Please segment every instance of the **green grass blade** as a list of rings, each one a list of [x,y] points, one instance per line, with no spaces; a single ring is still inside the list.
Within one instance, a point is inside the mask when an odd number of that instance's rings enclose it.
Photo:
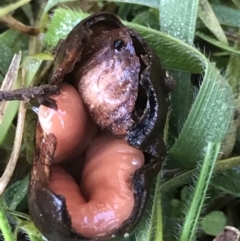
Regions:
[[[220,42],[226,45],[228,45],[228,41],[220,24],[211,6],[208,1],[209,0],[200,0],[199,12],[198,13],[200,18],[205,25],[215,36]]]
[[[217,17],[218,21],[222,24],[228,26],[240,28],[240,11],[236,9],[235,9],[220,5],[212,4],[212,8]]]
[[[0,229],[2,233],[3,237],[5,241],[13,241],[17,240],[15,239],[11,230],[11,228],[9,222],[8,222],[6,214],[3,206],[1,202],[0,203]]]
[[[176,161],[180,164],[182,163],[186,166],[194,166],[196,161],[200,160],[202,151],[206,145],[207,142],[212,142],[221,141],[226,133],[233,116],[233,109],[234,105],[232,91],[228,83],[220,74],[213,64],[212,64],[206,60],[206,69],[204,79],[199,92],[183,128],[178,139],[170,150],[169,155],[172,160]]]
[[[195,27],[197,18],[197,14],[199,1],[197,0],[192,1],[192,0],[181,1],[175,0],[161,0],[159,5],[160,13],[160,25],[161,31],[165,32],[183,41],[192,45],[195,33]],[[193,94],[192,85],[190,80],[191,76],[190,73],[183,72],[177,71],[169,72],[174,78],[177,84],[176,88],[172,94],[171,103],[171,113],[169,125],[171,131],[169,141],[169,143],[171,146],[175,139],[179,134],[180,128],[184,123],[188,115],[193,99]]]
[[[209,43],[213,45],[229,52],[229,54],[231,53],[238,54],[239,56],[240,52],[240,51],[232,47],[227,44],[221,42],[213,38],[212,38],[205,34],[200,32],[197,32],[196,35],[204,40]]]
[[[13,184],[15,188],[14,194],[11,201],[9,205],[9,209],[14,210],[15,210],[22,200],[27,196],[29,183],[29,175],[27,175],[24,179]]]
[[[151,240],[160,241],[164,241],[163,236],[163,227],[162,218],[161,197],[160,188],[161,180],[161,174],[159,173],[153,184],[153,187],[150,192],[151,199],[148,203],[140,222],[134,234],[135,234],[135,240],[140,241],[153,241]]]
[[[159,0],[151,0],[147,1],[143,0],[118,0],[114,2],[130,3],[131,4],[137,4],[150,7],[153,8],[157,8],[158,10],[158,4]],[[105,0],[111,2],[113,1],[111,0]],[[99,0],[94,0],[97,1]]]
[[[220,142],[217,143],[208,143],[202,164],[200,164],[199,169],[199,175],[197,176],[196,185],[193,189],[193,195],[191,199],[192,200],[188,200],[188,205],[189,207],[187,211],[185,219],[184,224],[181,231],[179,241],[187,241],[185,240],[191,241],[195,240],[198,224],[199,219],[206,197],[207,192],[213,172],[215,164],[220,148]]]
[[[162,176],[158,175],[154,196],[154,199],[152,211],[152,220],[151,220],[154,232],[152,232],[153,234],[153,240],[156,241],[164,241],[164,240],[163,233],[164,235],[163,228],[163,220],[162,209],[162,205],[161,200],[162,200],[160,188],[161,181],[161,177]]]
[[[0,144],[2,143],[13,120],[17,112],[19,105],[19,101],[11,101],[8,105],[3,117],[2,122],[0,125]],[[22,66],[26,72],[25,81],[25,87],[28,87],[31,83],[36,73],[39,68],[42,61],[31,58],[25,58],[24,62],[23,62]],[[21,82],[20,78],[18,78],[15,85],[14,84],[14,89],[20,88],[22,87],[20,82]]]
[[[196,172],[196,169],[192,169],[190,170],[178,175],[175,177],[161,184],[160,189],[161,192],[165,192],[175,189],[184,185],[190,182],[191,180],[191,178],[194,172]],[[231,169],[239,166],[240,164],[240,157],[238,156],[239,157],[235,157],[223,160],[216,162],[214,170],[215,175],[216,174],[221,173]]]
[[[187,0],[183,1],[175,0],[160,0],[159,6],[160,14],[160,25],[161,31],[165,32],[187,43],[192,44],[194,38],[195,30],[197,15],[199,0]]]

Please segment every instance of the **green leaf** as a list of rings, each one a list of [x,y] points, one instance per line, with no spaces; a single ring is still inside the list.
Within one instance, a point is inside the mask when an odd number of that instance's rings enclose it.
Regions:
[[[196,169],[192,169],[192,170],[184,172],[169,180],[161,184],[160,189],[162,192],[166,192],[177,188],[182,186],[190,182],[192,176],[195,171],[196,173]],[[232,168],[236,168],[236,167],[240,166],[240,157],[238,156],[236,157],[235,157],[223,160],[216,162],[215,166],[214,171],[215,174],[224,172]]]
[[[0,63],[0,67],[1,73],[4,73],[5,75],[6,73],[12,57],[12,53],[11,48],[10,48],[4,44],[1,44],[0,42],[0,53],[2,57],[1,56]],[[0,83],[2,81],[4,76],[3,75],[3,74],[2,75],[0,79]]]
[[[157,8],[158,10],[158,4],[159,0],[151,0],[147,1],[141,0],[118,0],[114,2],[130,3],[133,4],[137,4],[146,6],[154,8]],[[111,2],[113,1],[111,0],[105,0]],[[93,1],[97,1],[99,0],[95,0]]]
[[[230,8],[225,6],[212,4],[212,8],[217,17],[219,22],[224,25],[234,27],[240,28],[240,11],[236,9]]]
[[[55,10],[52,20],[45,35],[44,40],[45,45],[50,46],[56,46],[61,39],[65,39],[68,34],[73,28],[74,26],[80,22],[80,21],[88,16],[89,15],[80,11],[75,11],[59,8]]]
[[[127,22],[123,22],[128,26],[138,31],[154,50],[155,50],[163,64],[163,66],[167,69],[181,70],[194,73],[201,73],[204,69],[204,65],[205,57],[195,48],[169,35],[153,29],[149,28],[133,23]]]
[[[28,42],[27,38],[24,35],[17,32],[13,30],[10,30],[6,31],[0,35],[0,57],[1,55],[0,62],[0,84],[3,79],[3,77],[5,76],[1,76],[1,72],[4,75],[5,75],[7,71],[12,58],[15,52],[16,53],[20,51],[18,50],[26,50],[28,46],[27,47]]]
[[[24,221],[22,222],[21,222],[19,226],[16,228],[15,232],[17,235],[17,231],[21,230],[21,232],[23,232],[27,234],[30,241],[42,241],[46,240],[40,232],[35,226],[32,221]]]
[[[205,150],[204,157],[202,163],[198,165],[199,171],[199,175],[194,177],[195,187],[191,190],[193,191],[192,195],[186,204],[186,215],[183,226],[181,230],[179,241],[186,241],[186,240],[190,241],[195,240],[196,235],[197,231],[198,223],[200,216],[206,197],[207,192],[213,172],[215,164],[220,148],[220,143],[213,143],[209,142]]]
[[[177,140],[170,150],[169,155],[173,162],[178,162],[178,164],[186,166],[194,166],[196,162],[201,159],[202,151],[206,145],[207,142],[212,142],[221,141],[226,133],[233,116],[233,98],[232,91],[226,80],[222,77],[214,65],[210,63],[206,60],[206,69],[203,83],[192,107],[188,117]]]
[[[19,181],[16,182],[9,187],[7,189],[4,193],[4,198],[10,210],[15,210],[16,208],[20,203],[26,196],[28,191],[29,177],[29,175],[27,175],[23,180]]]
[[[4,205],[2,205],[2,200],[0,203],[0,229],[2,233],[3,237],[5,241],[13,241],[17,240],[15,239],[11,230],[10,224],[9,223],[5,212]]]
[[[31,59],[33,59],[42,61],[47,60],[45,61],[54,60],[54,58],[52,54],[50,53],[37,53],[39,54],[30,55],[25,58],[28,59],[26,58]]]
[[[161,31],[165,32],[183,41],[192,45],[194,37],[198,6],[198,0],[188,0],[179,2],[178,0],[163,0],[159,2],[160,16],[160,25]],[[193,99],[193,94],[192,85],[190,79],[190,74],[185,72],[175,71],[170,71],[170,75],[172,75],[176,81],[177,85],[172,95],[171,102],[171,110],[169,126],[170,131],[169,136],[170,134],[169,144],[171,145],[179,134],[180,129],[178,125],[183,126],[184,123],[188,115]]]
[[[146,208],[138,226],[135,233],[135,240],[146,241],[163,241],[163,228],[161,200],[160,186],[161,182],[161,175],[159,174],[156,179],[152,186],[152,188],[150,191],[150,196],[152,196],[152,200],[149,200]]]
[[[16,113],[16,107],[18,106],[18,102],[11,102],[11,103],[3,101],[4,102],[0,102],[0,134],[1,132],[0,139],[0,140],[1,145],[3,141],[7,132],[12,124],[12,122],[11,118],[15,118],[14,117]],[[10,90],[14,87],[18,87],[19,86],[18,75],[20,65],[21,57],[21,53],[17,54],[19,55],[14,55],[13,59],[12,60],[7,73],[1,86],[1,90],[5,91],[9,91]]]
[[[183,1],[175,0],[159,0],[160,20],[160,27],[162,31],[187,43],[192,44],[194,38],[198,6],[198,0],[187,0]]]
[[[228,45],[228,41],[221,26],[218,21],[218,20],[213,11],[211,6],[208,1],[209,0],[200,0],[199,11],[199,16],[200,18],[208,29],[213,33],[220,42],[226,45]]]
[[[3,117],[2,122],[0,125],[0,144],[2,143],[15,116],[17,112],[19,105],[19,101],[11,101],[8,105]],[[42,62],[41,60],[37,60],[33,58],[28,57],[23,61],[22,66],[23,70],[24,68],[25,74],[25,87],[29,87],[32,82],[34,77],[40,66]],[[16,81],[13,89],[16,89],[21,87],[21,76],[18,77]]]
[[[45,6],[43,14],[47,13],[47,12],[53,8],[55,6],[60,3],[68,2],[79,1],[77,0],[48,0],[46,6]]]
[[[158,12],[153,10],[154,9],[150,9],[150,10],[139,13],[132,21],[132,22],[148,27],[158,30],[159,30],[159,27]]]
[[[196,35],[198,36],[209,43],[213,45],[229,52],[229,54],[232,53],[238,54],[239,56],[240,52],[240,51],[232,47],[227,44],[225,44],[213,38],[212,38],[205,34],[200,32],[197,32]]]
[[[233,195],[237,197],[240,197],[239,187],[240,185],[240,174],[238,170],[231,169],[233,170],[228,170],[217,175],[213,178],[211,185],[220,190],[226,193]]]
[[[227,219],[225,215],[222,211],[214,211],[208,214],[201,220],[201,224],[202,228],[205,233],[210,235],[215,236],[223,230],[227,223]]]

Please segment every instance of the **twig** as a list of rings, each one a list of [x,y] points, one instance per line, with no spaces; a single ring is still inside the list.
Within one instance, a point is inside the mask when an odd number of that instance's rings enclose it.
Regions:
[[[24,106],[24,102],[22,101],[20,104],[20,106],[18,116],[17,124],[14,142],[13,148],[9,161],[5,170],[1,178],[0,179],[0,195],[2,194],[9,182],[11,178],[17,162],[19,156],[21,145],[24,127],[24,123],[26,112],[26,110]]]
[[[15,19],[12,15],[8,14],[7,15],[0,17],[0,22],[2,22],[8,26],[8,27],[13,29],[19,32],[30,35],[35,36],[37,36],[40,32],[38,28],[33,27],[26,25],[19,21]]]

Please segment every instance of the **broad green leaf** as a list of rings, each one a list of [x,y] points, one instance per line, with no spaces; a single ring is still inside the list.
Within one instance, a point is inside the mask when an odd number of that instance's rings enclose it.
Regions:
[[[68,34],[73,28],[74,26],[80,22],[80,21],[88,16],[89,15],[80,11],[75,11],[59,8],[55,10],[54,15],[50,24],[48,27],[47,33],[45,34],[44,43],[48,46],[56,46],[61,39],[65,39]]]
[[[12,44],[14,40],[16,41],[18,35],[19,35],[18,33],[11,30],[9,30],[0,35],[0,57],[1,55],[0,62],[0,69],[1,73],[5,75],[7,71],[12,58],[13,57]],[[3,75],[0,79],[0,82],[3,78]]]
[[[203,218],[201,221],[201,226],[203,230],[205,233],[210,235],[215,236],[223,230],[227,223],[227,218],[225,214],[221,211],[214,211],[212,212],[211,212],[205,216]]]
[[[0,78],[0,84],[3,79],[3,73],[6,74],[8,67],[10,63],[12,57],[12,53],[11,48],[10,48],[4,44],[1,44],[0,42],[0,52],[1,56],[0,63],[0,67],[1,73],[0,73],[2,76]]]
[[[209,0],[200,0],[199,11],[198,13],[200,18],[208,29],[213,33],[220,42],[226,45],[228,45],[228,42],[223,30],[220,24],[213,11],[211,6],[208,1]]]
[[[28,191],[29,177],[29,175],[27,175],[24,179],[16,182],[9,187],[7,189],[4,193],[4,198],[10,210],[15,210],[16,208],[20,203],[26,196]]]
[[[27,49],[27,46],[28,42],[26,36],[23,35],[13,30],[10,30],[6,31],[0,35],[0,57],[1,55],[0,61],[0,84],[3,79],[4,76],[1,76],[1,74],[4,75],[5,75],[7,71],[12,58],[14,54],[19,52],[19,50],[22,50],[23,51]]]

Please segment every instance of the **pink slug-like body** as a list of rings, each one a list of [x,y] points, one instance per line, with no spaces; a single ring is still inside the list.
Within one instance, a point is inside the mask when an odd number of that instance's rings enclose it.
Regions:
[[[44,106],[40,106],[38,115],[40,124],[44,132],[48,134],[51,133],[57,138],[57,144],[52,167],[48,186],[55,194],[64,196],[66,201],[67,209],[70,214],[73,228],[85,237],[104,236],[120,228],[124,221],[128,219],[132,212],[134,205],[134,199],[132,178],[135,172],[144,165],[144,157],[141,151],[131,146],[124,140],[118,139],[106,133],[97,136],[97,126],[92,121],[83,104],[79,94],[74,87],[69,84],[64,83],[58,95],[50,97],[55,100],[59,110],[54,110]],[[79,180],[76,180],[59,164],[71,161],[79,162]],[[85,158],[81,157],[85,152]]]
[[[149,198],[149,194],[156,177],[160,170],[165,154],[165,145],[162,138],[167,113],[169,86],[167,86],[166,75],[158,57],[138,33],[122,24],[119,18],[113,14],[103,12],[88,17],[78,24],[60,44],[57,49],[53,66],[49,78],[49,86],[53,86],[58,89],[58,95],[48,95],[41,97],[42,104],[39,109],[39,121],[36,132],[36,145],[29,189],[29,213],[36,226],[46,238],[52,241],[78,241],[109,240],[130,235],[137,225],[142,217]]]
[[[58,104],[58,109],[56,110],[41,105],[39,109],[39,113],[38,117],[42,128],[47,134],[52,133],[54,134],[58,141],[57,146],[55,153],[55,162],[62,162],[67,159],[67,160],[75,158],[84,151],[89,144],[96,135],[98,131],[98,128],[93,122],[86,110],[86,108],[83,103],[80,96],[74,87],[68,84],[63,84],[59,95],[53,96],[52,95],[52,99],[56,100],[57,106]],[[83,142],[82,140],[86,140]]]
[[[100,236],[104,236],[120,228],[123,222],[128,219],[132,212],[134,205],[134,200],[132,178],[134,174],[144,163],[144,157],[142,152],[128,145],[125,141],[116,139],[108,135],[104,135],[97,138],[95,142],[91,146],[87,152],[82,173],[82,177],[80,181],[80,186],[78,186],[76,181],[61,167],[53,166],[51,172],[49,188],[55,193],[63,195],[66,199],[67,209],[71,217],[73,228],[86,237]]]

